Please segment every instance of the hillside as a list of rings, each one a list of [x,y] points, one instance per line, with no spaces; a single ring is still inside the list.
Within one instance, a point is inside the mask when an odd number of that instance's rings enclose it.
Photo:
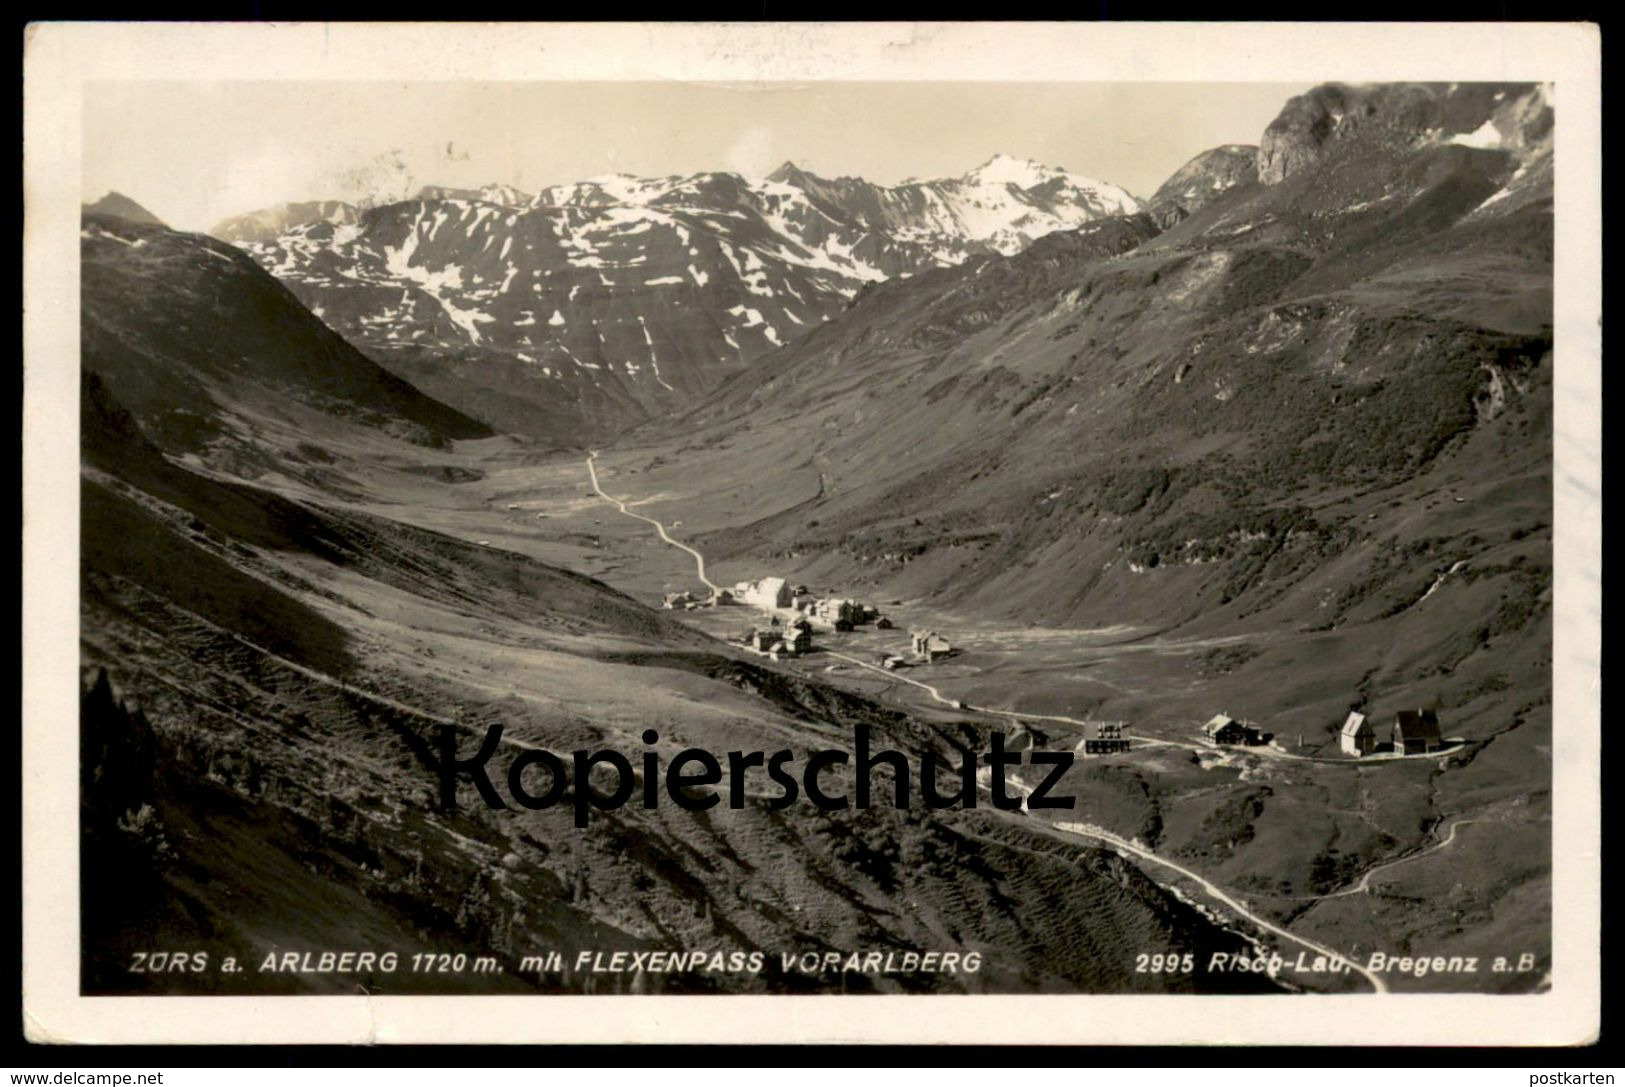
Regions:
[[[1147,203],[1145,209],[1160,229],[1169,229],[1233,187],[1256,179],[1258,148],[1247,145],[1226,145],[1203,152],[1184,165],[1162,184]]]
[[[138,224],[161,227],[166,226],[159,218],[127,196],[116,192],[110,192],[92,203],[82,205],[82,215],[99,215],[116,217]]]
[[[430,398],[372,363],[311,315],[290,292],[235,248],[213,240],[119,218],[86,214],[81,231],[82,367],[97,376],[167,451],[199,453],[210,447],[253,446],[253,438],[234,422],[234,402],[245,401],[290,424],[303,423],[309,413],[361,423],[420,444],[443,445],[455,439],[489,436],[490,429]]]
[[[968,605],[1049,622],[1088,622],[1119,613],[1131,597],[1142,618],[1224,624],[1284,602],[1301,577],[1366,541],[1429,539],[1469,520],[1518,518],[1490,499],[1521,473],[1548,474],[1551,194],[1537,182],[1550,150],[1470,146],[1448,132],[1392,148],[1376,125],[1275,185],[1242,179],[1161,234],[1150,218],[1114,219],[1047,238],[1015,257],[980,259],[864,292],[841,320],[762,360],[683,418],[637,432],[654,449],[675,430],[688,450],[666,474],[708,478],[731,459],[752,463],[752,490],[799,491],[814,461],[825,482],[819,498],[708,541],[722,553],[824,555],[867,577],[901,578],[914,590],[950,592]],[[1340,618],[1308,599],[1317,623]]]

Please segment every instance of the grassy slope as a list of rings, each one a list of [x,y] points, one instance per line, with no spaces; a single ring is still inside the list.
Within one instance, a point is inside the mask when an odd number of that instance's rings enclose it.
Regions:
[[[207,238],[109,216],[86,215],[82,235],[82,365],[102,378],[165,449],[196,449],[224,433],[223,401],[242,394],[271,407],[286,399],[431,445],[488,435],[489,429],[427,396],[372,363],[311,315],[286,288],[234,247]]]

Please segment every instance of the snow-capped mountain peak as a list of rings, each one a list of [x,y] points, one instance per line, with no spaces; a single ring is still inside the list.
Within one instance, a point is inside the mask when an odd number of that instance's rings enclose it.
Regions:
[[[1029,160],[998,153],[980,166],[964,175],[961,180],[972,184],[987,185],[1012,185],[1019,189],[1029,189],[1060,176],[1066,176],[1065,171]]]
[[[242,245],[338,332],[379,360],[391,360],[455,403],[466,390],[446,376],[454,366],[497,389],[504,403],[545,403],[552,415],[515,412],[496,421],[509,429],[589,426],[679,404],[801,333],[832,319],[868,284],[935,270],[980,254],[1018,252],[1039,237],[1138,209],[1132,197],[1111,186],[1038,164],[1000,155],[964,177],[886,187],[851,177],[826,179],[788,162],[763,179],[726,171],[652,177],[610,172],[527,195],[502,184],[473,189],[421,187],[412,198],[366,210],[343,204],[293,204],[237,217],[215,227],[217,237]]]
[[[674,175],[657,178],[644,178],[628,173],[608,173],[588,178],[574,183],[551,186],[542,190],[531,203],[532,208],[566,207],[605,207],[618,205],[643,206],[660,196],[682,179]]]
[[[518,208],[526,206],[533,200],[530,195],[510,185],[503,183],[491,183],[475,189],[464,189],[433,185],[425,186],[418,191],[414,198],[421,201],[438,200],[459,200],[495,204],[503,207]]]

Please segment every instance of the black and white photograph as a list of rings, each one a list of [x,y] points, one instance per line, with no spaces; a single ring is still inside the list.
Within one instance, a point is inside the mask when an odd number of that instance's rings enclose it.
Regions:
[[[44,427],[77,426],[77,471],[51,500],[78,513],[42,553],[63,570],[73,718],[24,721],[72,740],[71,849],[62,855],[77,997],[915,997],[1060,996],[1265,997],[1202,1027],[1199,999],[1174,1035],[1215,1041],[1310,994],[1386,1010],[1384,1044],[1410,1038],[1388,996],[1552,997],[1558,853],[1554,809],[1596,790],[1594,689],[1560,713],[1553,634],[1567,607],[1601,620],[1598,582],[1558,598],[1558,503],[1600,532],[1600,451],[1562,439],[1556,390],[1597,380],[1592,340],[1564,340],[1574,297],[1595,335],[1597,285],[1571,295],[1558,276],[1559,179],[1596,163],[1568,109],[1597,93],[1585,70],[1488,78],[1347,78],[1348,64],[1155,77],[1047,79],[1045,65],[905,79],[559,77],[274,77],[246,70],[84,79],[77,108],[77,234],[65,353],[26,355],[67,390]],[[1595,684],[1595,650],[1582,637],[1564,660]]]

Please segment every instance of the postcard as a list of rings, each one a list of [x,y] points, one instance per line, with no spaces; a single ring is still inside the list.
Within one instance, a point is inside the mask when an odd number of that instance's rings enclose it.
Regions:
[[[25,1031],[38,1042],[786,1042],[1576,1044],[1596,1036],[1600,991],[1600,33],[1554,24],[43,24],[25,47],[24,686]]]

